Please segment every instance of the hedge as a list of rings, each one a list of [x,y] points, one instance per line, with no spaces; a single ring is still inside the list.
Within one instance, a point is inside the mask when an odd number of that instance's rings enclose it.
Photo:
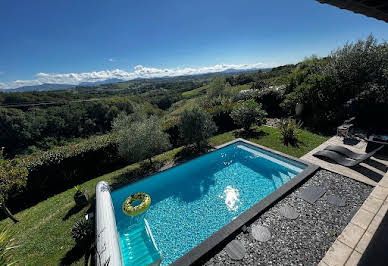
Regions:
[[[81,142],[61,147],[57,147],[51,150],[37,153],[20,157],[22,163],[28,170],[27,184],[23,192],[15,195],[11,195],[12,200],[8,203],[13,210],[18,210],[25,208],[83,182],[100,175],[107,173],[124,166],[128,163],[117,155],[117,137],[111,133],[106,135],[95,136]]]

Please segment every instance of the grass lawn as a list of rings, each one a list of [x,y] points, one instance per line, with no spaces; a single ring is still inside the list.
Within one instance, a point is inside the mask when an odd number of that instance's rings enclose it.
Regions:
[[[7,225],[19,247],[15,251],[15,257],[18,261],[17,265],[56,265],[60,264],[62,259],[63,264],[84,265],[84,260],[82,254],[78,254],[72,250],[75,244],[70,235],[71,228],[75,222],[83,217],[89,206],[74,213],[73,189],[70,189],[17,214],[16,217],[20,219],[20,223],[14,224],[8,219],[1,221],[0,225]],[[245,138],[251,141],[294,156],[299,157],[311,150],[325,141],[327,137],[320,136],[307,131],[302,131],[300,137],[301,142],[298,147],[284,146],[281,140],[279,130],[275,128],[266,127],[257,127],[250,135]],[[82,184],[82,186],[88,190],[91,201],[93,201],[95,190],[95,186],[100,180],[105,180],[112,184],[125,181],[138,176],[143,176],[145,173],[141,163],[136,163],[105,175],[96,178]],[[209,141],[212,146],[216,146],[232,140],[238,137],[243,137],[243,133],[239,130],[235,130],[223,134],[212,137]],[[159,166],[169,162],[173,162],[177,157],[182,148],[176,148],[158,156],[154,157],[155,164]]]
[[[188,91],[182,93],[182,96],[185,98],[190,98],[195,97],[205,92],[208,87],[208,85],[204,85],[204,86]]]

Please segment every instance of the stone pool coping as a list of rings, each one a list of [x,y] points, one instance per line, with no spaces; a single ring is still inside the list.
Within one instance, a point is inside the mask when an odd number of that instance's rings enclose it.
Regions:
[[[247,210],[241,214],[236,218],[206,239],[174,262],[171,265],[187,265],[198,264],[206,261],[206,260],[212,251],[221,247],[227,243],[240,232],[241,228],[252,221],[275,203],[286,195],[293,189],[313,175],[319,168],[319,166],[313,164],[286,154],[268,148],[241,138],[238,138],[234,140],[218,146],[217,145],[216,150],[220,149],[238,142],[242,142],[255,147],[275,154],[300,164],[306,165],[307,168],[270,194]]]
[[[388,173],[386,173],[376,186],[355,215],[326,253],[322,260],[318,265],[323,266],[346,265],[357,265],[370,242],[379,225],[386,214],[388,209]]]

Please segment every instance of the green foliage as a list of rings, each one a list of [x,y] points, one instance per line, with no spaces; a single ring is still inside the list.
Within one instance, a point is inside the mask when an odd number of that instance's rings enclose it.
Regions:
[[[114,131],[118,133],[118,149],[120,156],[132,162],[148,159],[151,161],[151,157],[164,151],[170,148],[171,145],[167,134],[162,131],[158,117],[152,116],[150,118],[125,124],[121,121],[116,120],[121,119],[127,120],[126,118],[120,117],[113,122]]]
[[[284,98],[284,92],[282,88],[278,87],[273,87],[275,88],[268,88],[259,90],[255,92],[253,96],[256,102],[261,103],[263,107],[263,109],[267,112],[269,116],[274,117],[280,117],[284,114],[283,113],[281,108],[279,108],[280,104],[283,102]]]
[[[71,231],[71,235],[78,245],[87,246],[91,246],[94,241],[95,237],[95,233],[94,220],[90,219],[86,220],[85,219],[81,219],[75,223]]]
[[[216,132],[217,128],[211,117],[212,116],[198,107],[194,107],[193,109],[187,109],[181,114],[180,121],[178,125],[179,130],[186,144],[196,144],[198,149],[200,149],[202,144],[206,143],[207,139],[213,135]]]
[[[226,87],[227,85],[225,77],[221,76],[217,76],[209,85],[207,91],[207,95],[210,99],[215,97],[224,96],[226,92]]]
[[[49,149],[59,144],[64,140],[73,138],[86,137],[98,133],[105,133],[111,129],[111,123],[114,117],[116,117],[120,111],[130,114],[133,110],[132,102],[127,99],[110,98],[94,102],[88,102],[65,104],[57,106],[49,106],[45,108],[41,108],[35,107],[27,110],[23,110],[12,108],[0,108],[0,143],[5,146],[6,152],[9,158],[19,152],[25,151],[30,146],[34,146],[41,149]],[[31,148],[32,151],[37,148]]]
[[[16,246],[12,245],[13,241],[11,237],[9,232],[4,227],[1,229],[0,236],[0,265],[8,266],[16,264],[16,260],[15,262],[12,257],[12,249],[16,248]]]
[[[105,134],[107,135],[94,136],[80,142],[65,146],[57,147],[47,151],[41,151],[37,153],[30,155],[21,156],[20,159],[30,172],[37,168],[42,166],[49,165],[60,165],[65,159],[77,157],[90,152],[96,151],[112,146],[116,146],[117,140],[117,136],[114,134]]]
[[[287,119],[283,119],[280,121],[279,128],[280,132],[282,136],[283,142],[285,145],[292,144],[290,145],[295,145],[299,142],[298,136],[300,133],[300,129],[302,125],[302,121],[297,122],[293,119],[289,118]]]
[[[360,40],[355,43],[348,43],[343,47],[331,53],[329,57],[321,59],[314,57],[307,59],[299,64],[290,76],[290,80],[286,92],[289,92],[281,106],[289,113],[287,114],[293,115],[296,104],[300,103],[304,105],[304,119],[318,128],[334,128],[348,116],[358,115],[362,124],[376,127],[380,124],[386,125],[388,121],[382,122],[372,117],[379,113],[384,113],[384,104],[374,106],[369,104],[363,106],[363,110],[357,107],[356,102],[365,103],[368,101],[360,101],[367,95],[373,95],[379,97],[376,93],[378,89],[383,94],[388,88],[388,46],[387,42],[378,43],[374,36],[370,36],[365,40]],[[348,103],[353,103],[352,108],[346,108],[352,105]],[[355,114],[354,110],[358,110]]]
[[[264,123],[265,122],[265,118],[267,114],[262,108],[261,104],[256,103],[254,100],[246,100],[248,101],[239,102],[236,107],[235,107],[231,113],[231,116],[235,123],[240,126],[244,128],[244,130],[249,131],[252,125],[260,125]]]
[[[23,164],[21,160],[16,158],[17,159],[8,160],[2,159],[0,155],[0,205],[3,205],[8,198],[9,194],[12,192],[20,191],[22,189],[26,186],[27,177],[28,173],[27,168]]]

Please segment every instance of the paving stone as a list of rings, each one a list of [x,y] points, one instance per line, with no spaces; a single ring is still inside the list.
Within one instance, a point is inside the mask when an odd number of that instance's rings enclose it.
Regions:
[[[383,218],[384,217],[379,216],[375,216],[369,225],[367,229],[368,232],[372,234],[374,234],[379,226]]]
[[[271,239],[271,234],[268,228],[264,226],[258,225],[253,227],[252,228],[252,234],[253,238],[261,242],[265,242]]]
[[[381,186],[377,185],[374,190],[373,190],[371,195],[372,195],[377,198],[383,200],[385,200],[387,198],[388,194],[388,188]]]
[[[363,253],[366,249],[370,242],[373,236],[374,235],[368,232],[365,232],[361,239],[358,243],[356,247],[356,250],[361,253]]]
[[[289,205],[284,205],[286,206],[282,206],[279,210],[279,213],[286,218],[291,219],[295,219],[299,217],[299,213],[293,208],[288,206]]]
[[[327,202],[335,206],[342,207],[344,207],[346,205],[346,201],[345,200],[334,195],[327,195],[326,198]]]
[[[369,196],[363,204],[363,208],[374,213],[377,213],[379,210],[384,201],[380,199],[374,198],[376,197]]]
[[[352,219],[351,222],[354,224],[359,226],[364,229],[367,229],[372,220],[373,220],[374,214],[368,211],[361,208],[359,210]]]
[[[384,201],[384,202],[380,208],[377,214],[377,216],[382,216],[383,218],[386,214],[388,209],[388,202],[386,201]]]
[[[364,234],[365,230],[358,226],[351,223],[346,226],[346,227],[338,238],[338,240],[352,248],[355,248],[358,242]]]
[[[225,250],[229,257],[234,260],[241,260],[244,258],[246,251],[244,247],[241,242],[237,240],[232,240],[225,248]]]
[[[306,188],[302,190],[301,190],[297,197],[299,197],[304,200],[311,204],[314,204],[317,200],[323,196],[326,191],[325,188],[324,188],[320,186],[310,186]]]
[[[346,245],[337,240],[333,243],[333,244],[329,249],[323,259],[324,262],[331,266],[342,265],[344,265],[350,256],[352,252],[352,249]]]
[[[362,255],[358,252],[357,251],[353,251],[349,258],[348,259],[345,265],[346,266],[356,266],[361,258]]]

